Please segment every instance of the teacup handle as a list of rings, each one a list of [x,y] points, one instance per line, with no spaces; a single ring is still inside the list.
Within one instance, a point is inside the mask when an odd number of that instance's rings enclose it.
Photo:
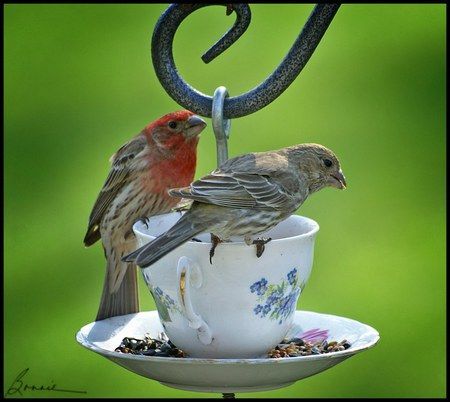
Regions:
[[[208,345],[212,343],[212,334],[209,327],[199,314],[194,311],[191,298],[191,287],[198,289],[202,286],[202,274],[200,268],[197,263],[185,256],[183,256],[179,259],[177,268],[178,284],[179,285],[177,290],[179,303],[182,307],[184,314],[188,320],[190,327],[197,330],[197,334],[198,338],[203,344]]]

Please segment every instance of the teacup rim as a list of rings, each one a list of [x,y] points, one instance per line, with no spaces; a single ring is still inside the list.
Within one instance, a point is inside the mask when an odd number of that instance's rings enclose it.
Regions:
[[[291,218],[305,220],[313,226],[308,232],[292,236],[275,239],[271,240],[271,243],[278,243],[282,241],[298,239],[312,237],[316,235],[320,228],[319,224],[311,218],[302,215],[292,214],[284,220],[286,220]],[[140,220],[134,223],[132,227],[133,232],[137,235],[138,233],[143,236],[152,240],[158,236],[151,235],[142,230],[138,228],[145,224]],[[221,247],[230,247],[245,244],[244,240],[237,241],[233,240],[232,242],[227,242],[221,243]],[[206,245],[211,245],[211,243],[206,241],[198,242],[190,240],[185,243],[192,245],[195,245],[199,247]],[[166,213],[152,216],[151,218],[159,217],[176,213],[183,214],[183,212],[177,211],[173,211]]]

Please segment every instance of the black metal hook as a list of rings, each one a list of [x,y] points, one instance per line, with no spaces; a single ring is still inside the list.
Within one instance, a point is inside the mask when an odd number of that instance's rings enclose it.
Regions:
[[[263,83],[244,94],[225,99],[223,114],[226,119],[241,117],[252,113],[264,107],[275,99],[293,82],[310,58],[341,4],[317,4],[314,9],[299,36],[281,63]],[[154,67],[158,78],[168,94],[178,103],[184,107],[202,116],[211,117],[212,109],[212,97],[198,91],[184,81],[178,72],[174,62],[172,45],[175,33],[182,21],[190,14],[200,8],[215,4],[171,4],[158,20],[153,33],[151,54]],[[233,44],[246,31],[251,19],[251,13],[248,4],[223,4],[227,9],[227,15],[234,11],[238,14],[236,21],[232,28],[209,50],[201,57],[207,64]]]
[[[230,15],[235,10],[237,17],[233,26],[206,52],[201,57],[204,62],[208,63],[218,56],[233,44],[245,32],[249,25],[251,20],[251,12],[249,6],[246,4],[239,4],[235,5],[231,4],[227,4],[226,15]]]

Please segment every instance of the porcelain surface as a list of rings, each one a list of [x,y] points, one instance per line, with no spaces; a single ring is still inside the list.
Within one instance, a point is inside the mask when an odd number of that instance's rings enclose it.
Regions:
[[[307,333],[322,334],[330,340],[340,341],[346,338],[352,345],[346,350],[327,354],[274,359],[264,357],[249,359],[219,359],[150,357],[118,353],[114,351],[124,337],[142,338],[147,333],[156,338],[164,329],[158,317],[157,311],[147,311],[103,320],[91,323],[80,329],[76,336],[77,341],[83,346],[103,356],[133,372],[171,387],[185,390],[205,392],[249,392],[269,390],[287,386],[297,381],[328,369],[354,355],[375,346],[379,339],[379,333],[370,326],[348,318],[306,311],[295,311],[293,322],[288,331],[289,337]]]
[[[315,221],[305,217],[292,215],[262,236],[272,238],[261,257],[257,258],[255,246],[246,244],[239,238],[229,243],[220,243],[210,264],[210,236],[206,233],[196,236],[201,242],[190,241],[180,246],[154,264],[141,270],[145,281],[154,299],[164,330],[173,342],[193,357],[218,358],[248,358],[257,357],[281,341],[292,323],[297,302],[310,276],[313,263],[314,243],[319,227]],[[167,230],[182,216],[180,212],[151,217],[146,223],[138,222],[132,227],[141,246]]]

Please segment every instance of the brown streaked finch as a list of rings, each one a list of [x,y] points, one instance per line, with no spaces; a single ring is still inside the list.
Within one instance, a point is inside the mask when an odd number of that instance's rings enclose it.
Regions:
[[[140,133],[120,148],[110,159],[112,165],[110,171],[91,212],[87,231],[84,241],[85,246],[90,246],[101,238],[107,263],[106,272],[101,300],[96,319],[101,320],[109,317],[139,312],[137,280],[137,269],[135,264],[123,262],[121,258],[137,248],[137,242],[131,227],[137,220],[154,215],[169,212],[181,199],[169,196],[168,189],[175,187],[186,186],[193,180],[196,166],[196,152],[200,133],[207,125],[201,118],[189,111],[183,110],[168,114],[147,125]]]
[[[253,237],[273,227],[296,211],[311,194],[327,186],[344,189],[347,184],[336,155],[330,150],[320,144],[300,144],[275,151],[245,154],[228,160],[210,174],[194,182],[188,187],[168,190],[170,195],[194,200],[191,207],[171,229],[124,258],[125,261],[134,261],[139,267],[146,267],[154,263],[178,246],[200,233],[208,231],[212,234],[211,258],[218,241],[228,241],[232,236],[242,236],[247,244],[251,244]],[[261,255],[267,240],[260,239],[253,241],[257,246],[257,257]]]

